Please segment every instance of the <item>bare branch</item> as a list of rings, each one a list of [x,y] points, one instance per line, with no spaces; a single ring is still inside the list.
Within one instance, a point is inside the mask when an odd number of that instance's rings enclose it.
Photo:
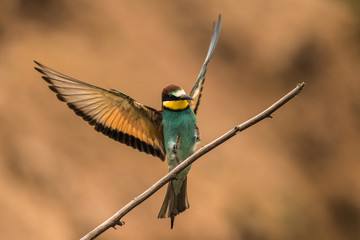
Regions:
[[[236,135],[236,133],[244,130],[266,118],[271,118],[271,114],[281,107],[290,100],[298,94],[299,94],[305,85],[304,81],[303,83],[298,84],[296,88],[295,88],[271,106],[259,114],[245,122],[241,124],[236,126],[232,129],[220,137],[208,144],[204,146],[181,163],[170,172],[154,184],[148,189],[140,195],[135,198],[126,205],[111,217],[80,239],[85,240],[94,239],[108,229],[117,225],[121,226],[125,223],[120,220],[124,216],[134,208],[139,205],[167,183],[172,180],[176,178],[176,175],[199,158],[205,154],[226,141],[232,137]]]

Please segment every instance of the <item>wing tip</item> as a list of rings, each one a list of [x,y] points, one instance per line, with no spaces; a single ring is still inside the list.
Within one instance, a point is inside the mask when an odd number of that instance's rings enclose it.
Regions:
[[[52,82],[48,76],[42,76],[41,78],[47,82],[47,83],[52,84]]]
[[[39,67],[44,69],[48,68],[46,66],[35,60],[32,61]],[[33,67],[36,68],[38,67]]]
[[[33,59],[33,62],[38,65],[40,66],[41,64],[37,61]]]
[[[38,66],[34,66],[34,69],[42,74],[47,75],[45,71],[46,67],[42,64],[35,60],[32,61]]]
[[[34,69],[42,74],[44,74],[43,69],[41,69],[35,66]]]

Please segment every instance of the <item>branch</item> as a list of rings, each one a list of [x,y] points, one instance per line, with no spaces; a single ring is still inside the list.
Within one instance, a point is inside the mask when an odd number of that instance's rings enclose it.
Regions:
[[[245,122],[241,124],[236,126],[232,129],[220,137],[208,144],[200,148],[200,149],[185,160],[176,167],[139,196],[135,198],[127,204],[115,214],[100,225],[84,236],[81,240],[85,240],[94,239],[100,235],[108,229],[112,227],[115,228],[117,224],[121,226],[125,223],[121,221],[122,216],[123,217],[134,208],[143,202],[167,183],[172,180],[176,178],[177,174],[179,173],[196,160],[205,154],[226,141],[240,132],[248,128],[262,120],[266,118],[271,118],[271,114],[281,107],[290,100],[298,94],[299,94],[305,85],[305,82],[298,84],[296,88],[295,88],[271,106],[259,114]]]

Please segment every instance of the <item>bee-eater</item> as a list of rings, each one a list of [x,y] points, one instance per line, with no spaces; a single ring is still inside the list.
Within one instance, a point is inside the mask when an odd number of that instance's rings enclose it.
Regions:
[[[221,15],[219,15],[218,23],[213,22],[213,31],[208,52],[197,79],[188,97],[182,88],[172,83],[162,90],[162,109],[158,110],[148,107],[125,94],[113,89],[107,90],[78,80],[63,74],[34,61],[39,66],[34,68],[43,74],[42,78],[49,84],[49,88],[56,93],[58,99],[67,103],[68,107],[90,124],[99,132],[119,142],[167,161],[169,172],[194,152],[195,145],[200,139],[195,115],[199,105],[206,74],[207,66],[214,52],[218,41],[221,28]],[[171,227],[172,229],[175,216],[189,208],[187,193],[187,175],[190,169],[190,165],[177,175],[176,179],[169,182],[167,190],[158,218],[171,218]]]

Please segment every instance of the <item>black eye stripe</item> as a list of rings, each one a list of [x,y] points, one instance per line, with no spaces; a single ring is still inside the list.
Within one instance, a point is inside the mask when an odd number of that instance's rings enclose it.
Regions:
[[[164,96],[163,96],[162,100],[165,101],[169,101],[180,100],[180,98],[175,96],[171,94],[169,94]]]

